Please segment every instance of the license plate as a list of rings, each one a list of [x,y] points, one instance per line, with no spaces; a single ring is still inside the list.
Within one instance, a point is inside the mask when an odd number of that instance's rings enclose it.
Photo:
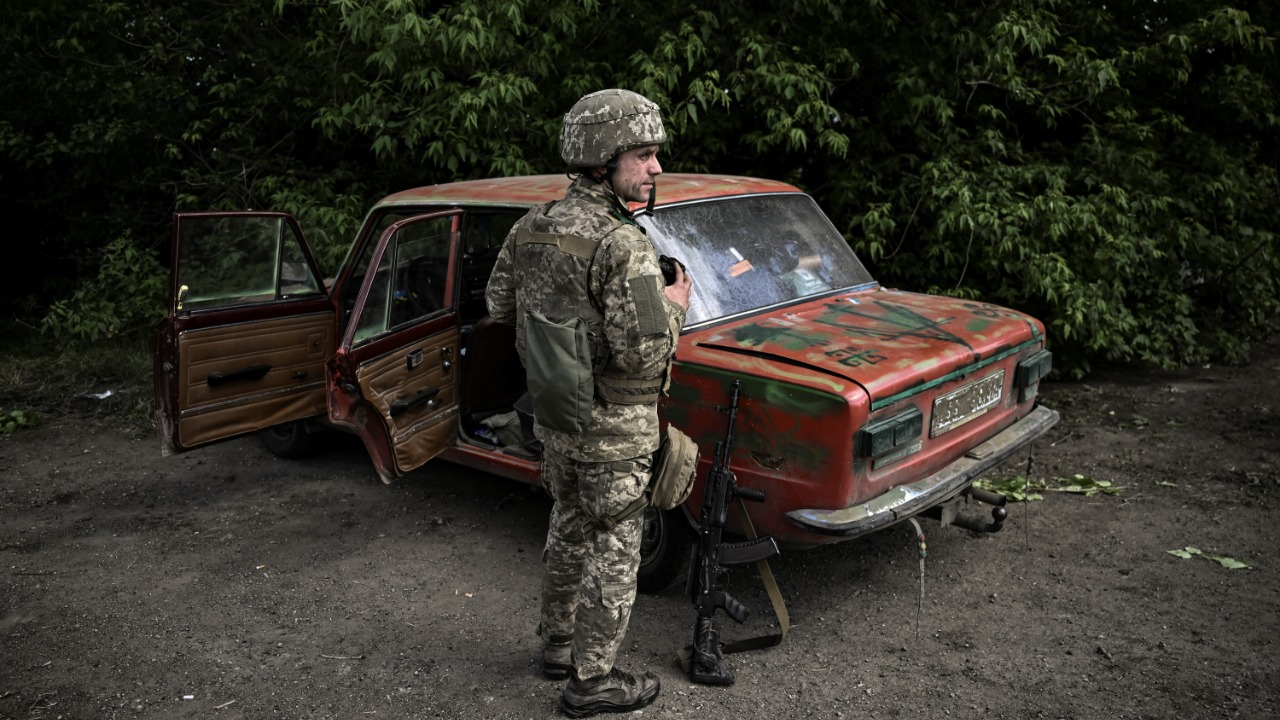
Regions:
[[[934,437],[945,433],[981,415],[1001,401],[1005,373],[1004,368],[995,373],[937,398],[934,402],[929,436]]]

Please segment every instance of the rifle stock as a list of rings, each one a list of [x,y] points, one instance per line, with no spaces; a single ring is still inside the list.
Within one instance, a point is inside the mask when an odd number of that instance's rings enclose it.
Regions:
[[[716,444],[712,467],[707,475],[699,521],[697,549],[691,563],[688,588],[697,613],[693,651],[690,668],[690,678],[696,682],[720,685],[733,684],[734,678],[724,662],[718,633],[714,625],[715,610],[720,609],[737,623],[746,622],[751,610],[723,590],[721,579],[726,567],[761,561],[779,554],[778,546],[772,537],[767,536],[743,542],[727,543],[721,539],[727,521],[728,509],[734,498],[759,502],[766,498],[763,490],[739,487],[729,464],[739,400],[740,382],[735,380],[731,389],[729,406],[720,410],[727,412],[728,418],[725,437]]]

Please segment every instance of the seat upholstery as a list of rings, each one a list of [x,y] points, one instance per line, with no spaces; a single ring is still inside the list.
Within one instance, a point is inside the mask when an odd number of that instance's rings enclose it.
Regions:
[[[519,359],[515,346],[515,331],[513,327],[496,322],[491,316],[485,315],[475,326],[467,345],[468,369],[468,412],[471,417],[483,417],[492,413],[509,411],[516,401],[527,389],[525,371]]]

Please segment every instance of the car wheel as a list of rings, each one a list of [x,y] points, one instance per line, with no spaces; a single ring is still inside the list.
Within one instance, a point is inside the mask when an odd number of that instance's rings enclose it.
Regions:
[[[320,449],[322,441],[320,433],[309,432],[306,421],[294,421],[262,430],[259,434],[265,447],[273,454],[278,457],[290,459],[299,459],[313,455]]]
[[[687,571],[687,564],[692,552],[692,533],[679,508],[668,511],[660,511],[650,507],[645,512],[641,546],[641,559],[638,575],[638,590],[648,593],[658,593],[669,587]]]

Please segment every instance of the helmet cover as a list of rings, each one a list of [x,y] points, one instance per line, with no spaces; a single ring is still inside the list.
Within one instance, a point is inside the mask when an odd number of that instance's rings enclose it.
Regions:
[[[561,136],[561,156],[571,168],[591,168],[603,166],[620,153],[636,147],[664,143],[667,138],[658,106],[643,96],[629,90],[617,89],[606,89],[589,94],[580,99],[564,117]]]

